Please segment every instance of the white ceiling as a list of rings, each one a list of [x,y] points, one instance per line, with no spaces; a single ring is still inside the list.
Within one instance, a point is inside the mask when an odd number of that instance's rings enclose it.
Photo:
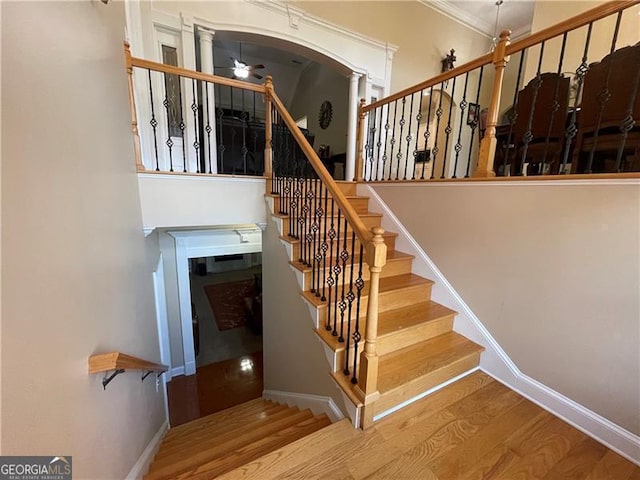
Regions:
[[[419,0],[423,4],[429,6],[450,17],[490,37],[494,37],[497,11],[496,0]],[[497,32],[507,29],[512,31],[512,39],[517,38],[530,32],[535,0],[504,0],[500,7],[499,12]]]

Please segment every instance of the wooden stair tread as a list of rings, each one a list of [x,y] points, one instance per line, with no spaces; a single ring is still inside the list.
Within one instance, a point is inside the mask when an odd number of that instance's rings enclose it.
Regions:
[[[238,414],[250,412],[258,412],[275,404],[262,398],[258,398],[229,408],[175,427],[171,428],[165,437],[165,441],[179,435],[190,431],[197,430],[199,426],[214,422],[221,422],[228,419],[236,417]]]
[[[459,359],[482,352],[485,348],[454,332],[449,332],[380,357],[379,364],[378,388],[381,394],[396,389],[418,377],[422,377],[447,366]]]
[[[210,422],[198,425],[191,430],[179,433],[170,437],[167,434],[158,452],[158,456],[173,449],[176,445],[180,445],[186,441],[206,440],[208,437],[222,435],[226,434],[230,429],[240,428],[247,423],[251,423],[262,420],[287,410],[288,406],[275,403],[257,411],[239,412],[229,418],[219,421]]]
[[[319,416],[313,416],[275,432],[266,435],[236,449],[223,457],[196,466],[188,471],[174,477],[178,480],[182,479],[203,480],[211,479],[261,457],[325,427],[331,424],[330,420],[324,414]]]
[[[457,312],[442,305],[436,302],[430,300],[402,308],[379,313],[379,318],[378,335],[379,337],[391,334],[406,328],[410,328],[424,323],[457,314]]]
[[[225,455],[237,448],[257,440],[272,433],[312,417],[312,413],[308,409],[300,412],[297,408],[293,408],[288,411],[279,412],[259,421],[248,422],[240,427],[228,430],[224,434],[212,435],[204,440],[192,442],[186,441],[181,443],[179,447],[163,454],[159,452],[150,468],[147,478],[156,480],[177,474],[203,463]]]
[[[331,451],[338,442],[343,442],[359,438],[364,434],[360,431],[355,429],[348,419],[343,419],[284,446],[246,464],[219,476],[218,480],[247,480],[252,479],[256,480],[273,479],[278,478],[292,467],[317,456]]]
[[[396,250],[392,250],[387,252],[387,263],[392,262],[400,261],[411,260],[415,258],[415,256]],[[302,272],[312,272],[312,267],[306,265],[296,260],[297,261],[291,261],[289,262],[293,267]],[[360,255],[354,255],[354,267],[357,267],[359,265]],[[350,267],[351,263],[351,258],[349,258],[347,262],[347,267]],[[367,265],[365,260],[363,263],[363,267]],[[327,269],[331,267],[328,264],[326,268]],[[329,257],[327,255],[327,263]],[[349,243],[349,249],[351,244]],[[355,270],[357,273],[357,268]]]
[[[340,352],[346,349],[346,339],[343,343],[339,341],[339,336],[332,336],[332,330],[326,330],[324,325],[313,331],[335,352]],[[355,331],[355,320],[351,319],[351,327],[348,333],[347,331],[348,323],[346,319],[343,334],[345,339]],[[364,338],[365,326],[365,317],[361,316],[359,324],[359,329],[362,336]],[[359,343],[359,351],[362,351],[364,344],[364,340]],[[349,346],[353,349],[353,342],[350,340]],[[339,332],[339,327],[337,329]]]
[[[362,407],[363,405],[361,401],[355,393],[354,390],[355,385],[351,383],[350,379],[352,375],[346,375],[341,371],[336,372],[331,372],[330,374],[339,387],[349,398],[354,405],[358,408]]]
[[[383,294],[387,292],[423,285],[433,285],[433,281],[409,272],[408,274],[380,278],[379,287],[379,294]],[[308,291],[305,291],[300,294],[315,307],[326,307],[327,303],[321,301],[321,299],[315,296],[315,294]],[[362,291],[361,297],[367,297],[369,293],[370,282],[366,281]],[[362,311],[360,315],[366,315],[366,311]]]

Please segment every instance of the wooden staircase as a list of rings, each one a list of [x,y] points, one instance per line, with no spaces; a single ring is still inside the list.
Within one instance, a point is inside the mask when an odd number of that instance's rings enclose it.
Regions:
[[[330,421],[325,414],[315,416],[308,410],[302,411],[265,400],[260,398],[173,428],[167,433],[151,466],[144,480],[179,479],[212,479],[330,425]]]
[[[483,348],[453,331],[453,320],[456,312],[431,300],[432,281],[412,273],[413,256],[394,250],[397,234],[386,231],[383,236],[387,249],[387,261],[381,273],[378,300],[378,334],[376,348],[379,359],[377,383],[380,396],[370,407],[364,419],[356,420],[360,415],[351,418],[357,426],[369,427],[375,417],[388,411],[441,384],[466,373],[478,366]],[[282,242],[286,245],[290,258],[290,264],[298,276],[302,296],[311,308],[316,333],[323,343],[330,364],[332,376],[357,411],[361,411],[363,405],[348,375],[343,374],[347,345],[325,328],[328,304],[311,291],[311,268],[298,261],[300,242],[288,236],[289,216],[279,213],[279,195],[267,194],[268,202],[279,227]],[[356,195],[356,183],[338,182],[339,187],[368,228],[381,225],[382,215],[368,211],[368,197]],[[369,292],[368,285],[369,275],[368,266],[363,266],[364,283],[359,323],[360,331],[364,332]],[[348,356],[353,359],[353,346]],[[349,333],[345,331],[342,336],[346,338]]]

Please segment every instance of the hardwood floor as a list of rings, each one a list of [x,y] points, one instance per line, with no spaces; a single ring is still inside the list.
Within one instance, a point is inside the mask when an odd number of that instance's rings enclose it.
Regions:
[[[197,368],[195,375],[174,377],[167,385],[170,422],[172,427],[203,417],[262,396],[263,386],[263,373],[262,352],[257,352]]]
[[[356,431],[344,420],[228,473],[221,478],[229,480],[246,479],[266,480],[287,478],[294,479],[320,478],[335,479],[451,480],[492,479],[516,480],[521,479],[640,480],[640,468],[481,372],[477,372],[379,421],[369,431]]]

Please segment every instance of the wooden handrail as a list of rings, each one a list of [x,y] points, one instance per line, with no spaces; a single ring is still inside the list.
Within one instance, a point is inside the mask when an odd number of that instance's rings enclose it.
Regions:
[[[361,243],[365,246],[369,255],[371,254],[371,241],[373,237],[373,233],[368,230],[353,207],[339,188],[334,180],[324,166],[317,154],[310,145],[284,105],[273,89],[267,89],[267,94],[277,109],[285,123],[310,163],[323,183],[331,194],[334,200],[338,205],[347,220],[352,227]]]
[[[159,372],[164,372],[168,370],[168,366],[151,362],[119,352],[110,352],[108,353],[91,355],[89,358],[89,373],[91,374],[116,370],[135,370]]]
[[[256,84],[205,73],[189,70],[182,68],[151,61],[135,57],[131,57],[127,59],[128,63],[127,67],[137,67],[165,73],[178,75],[184,77],[242,89],[265,94],[265,86],[260,84]]]
[[[475,59],[460,66],[429,79],[384,98],[363,107],[362,111],[367,112],[384,105],[404,97],[418,92],[436,85],[440,83],[451,79],[457,76],[471,71],[484,65],[490,64],[493,59],[493,54],[489,53]]]
[[[581,27],[638,4],[640,0],[622,0],[608,2],[547,28],[533,34],[523,39],[510,44],[506,49],[506,55],[508,56],[537,44]]]

